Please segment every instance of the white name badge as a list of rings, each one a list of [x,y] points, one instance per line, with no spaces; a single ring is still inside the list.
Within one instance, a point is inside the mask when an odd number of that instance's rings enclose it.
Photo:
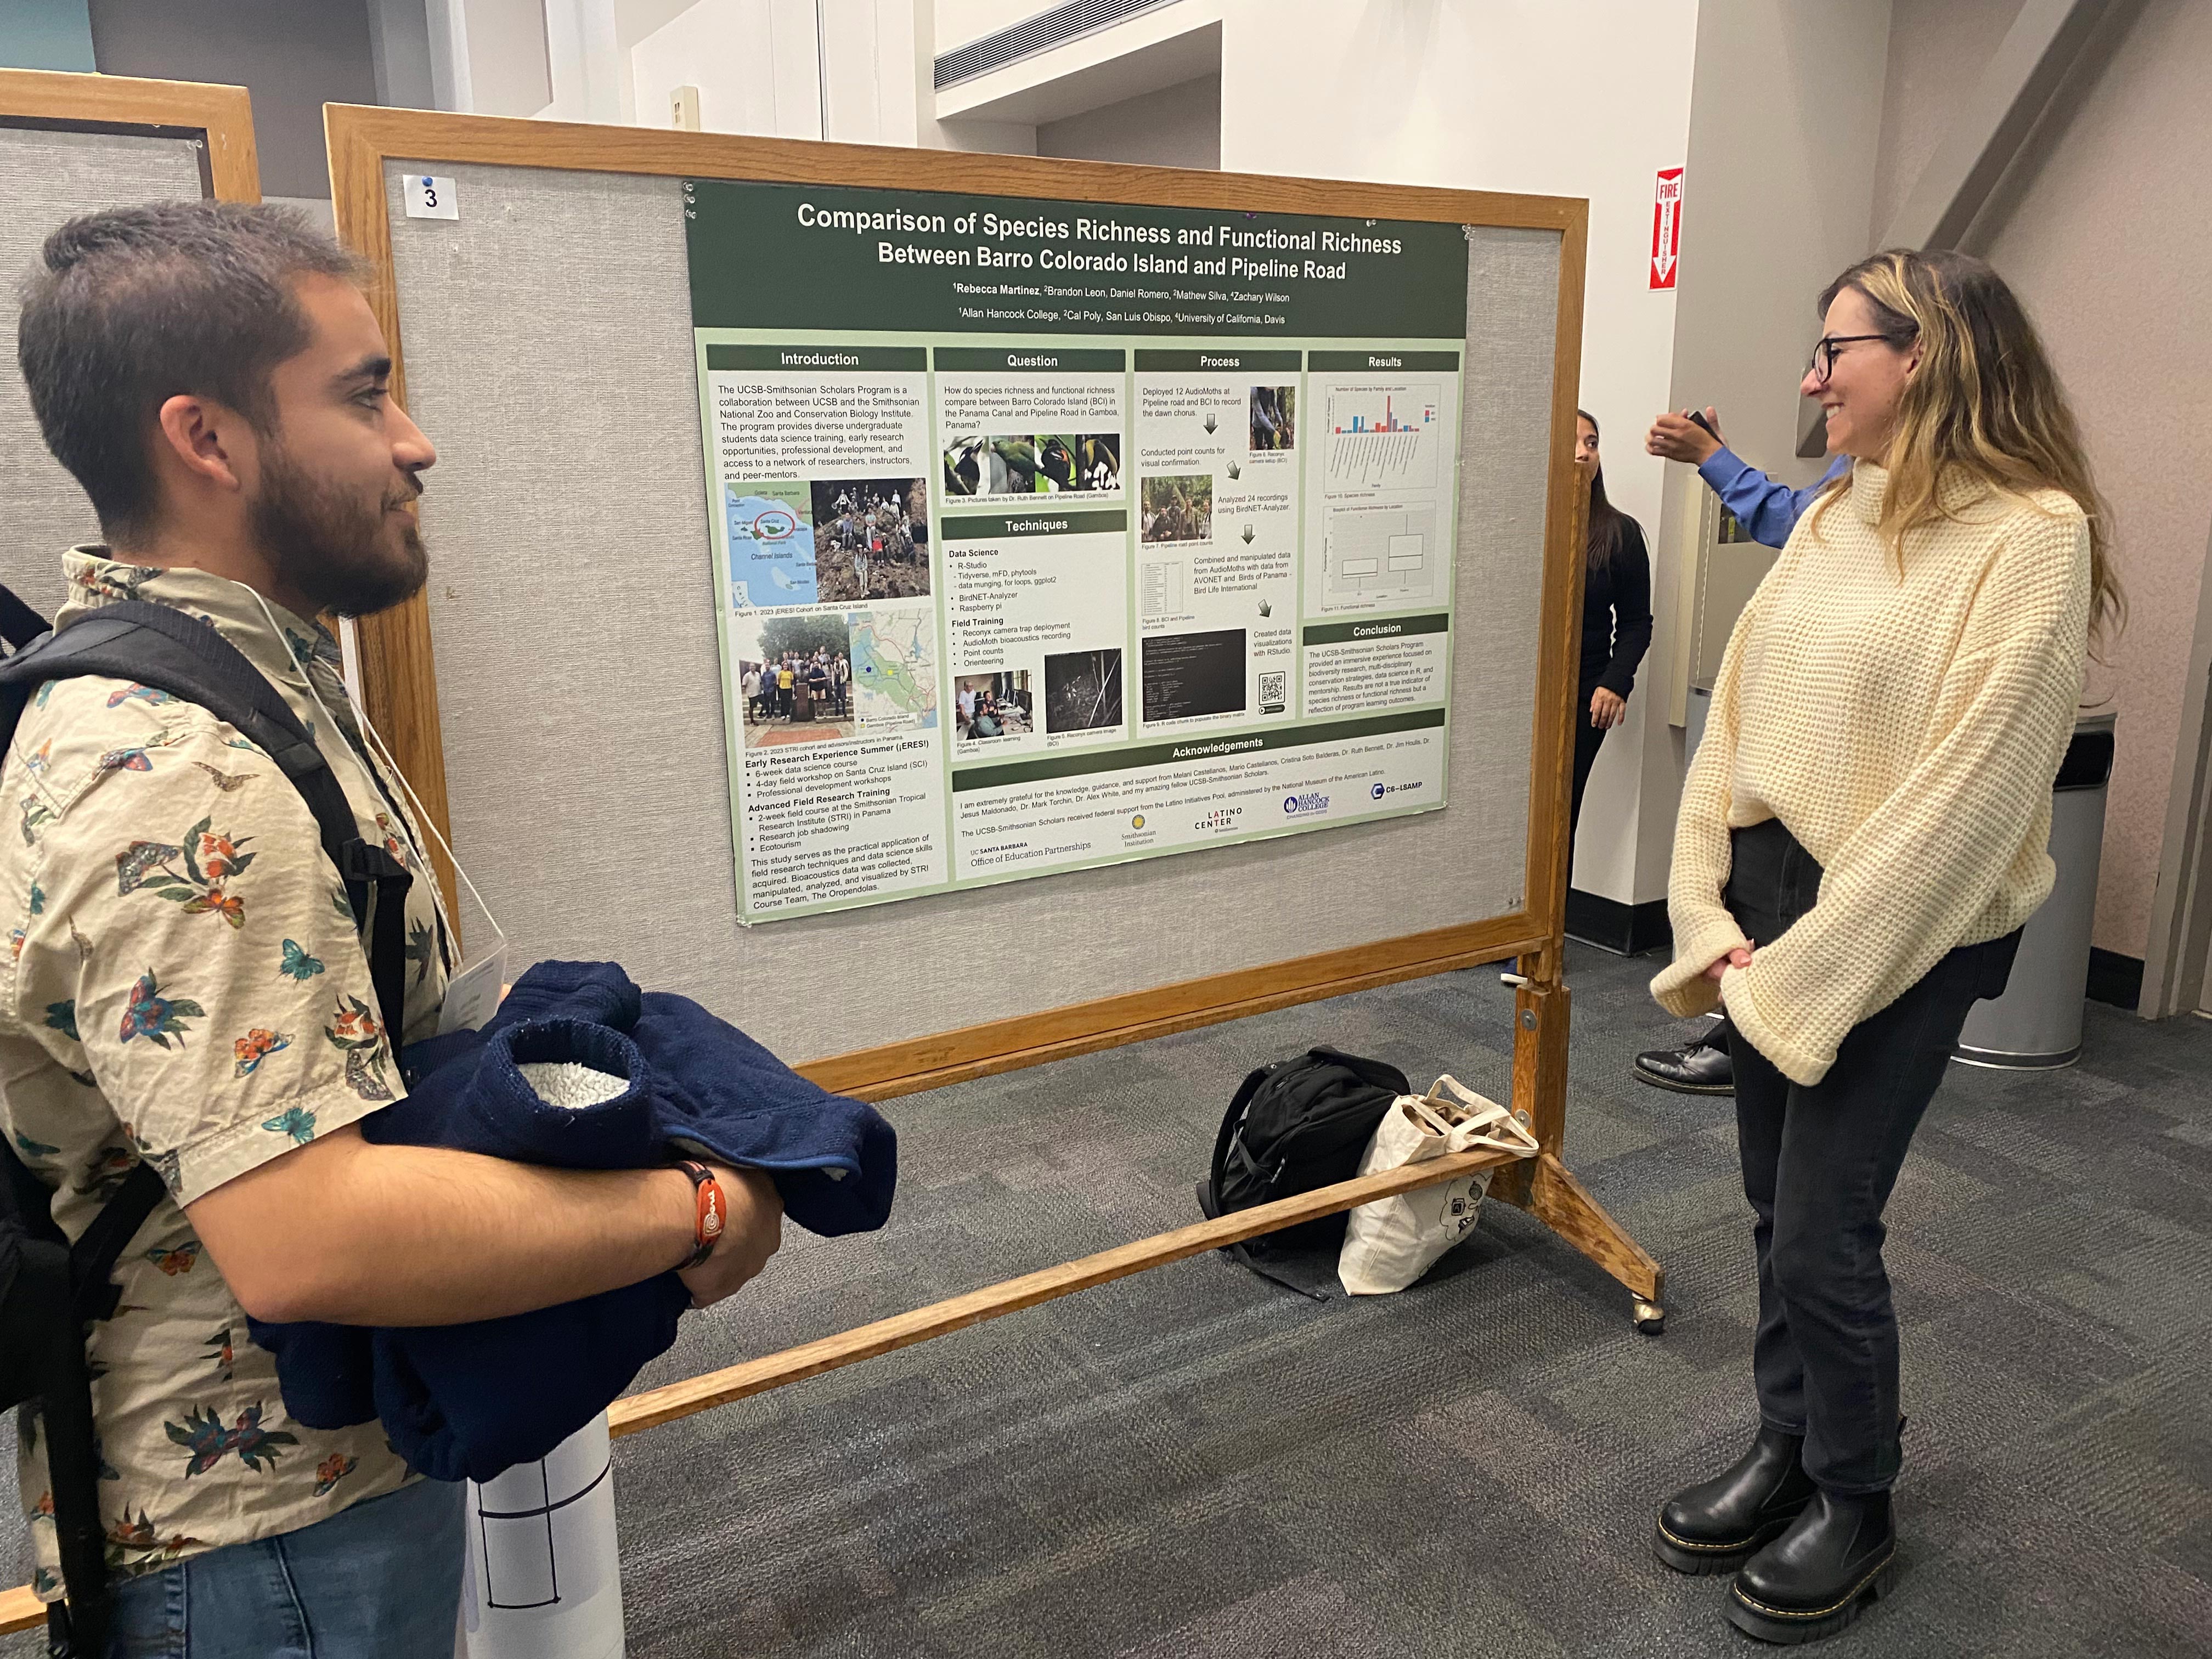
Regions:
[[[451,979],[441,1008],[437,1034],[441,1036],[462,1030],[477,1030],[496,1012],[506,983],[507,951],[503,945]]]

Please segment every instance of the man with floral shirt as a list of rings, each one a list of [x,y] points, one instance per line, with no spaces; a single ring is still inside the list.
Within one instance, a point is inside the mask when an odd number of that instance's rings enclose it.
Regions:
[[[86,488],[110,544],[65,555],[71,598],[58,623],[126,598],[173,606],[209,622],[269,678],[324,751],[362,826],[412,871],[404,1010],[379,1009],[356,919],[304,801],[268,756],[209,712],[148,686],[89,677],[49,683],[32,700],[0,772],[0,897],[10,933],[0,964],[0,1131],[52,1194],[54,1220],[74,1239],[138,1161],[153,1164],[167,1192],[118,1263],[120,1307],[88,1337],[119,1647],[197,1659],[216,1655],[417,1656],[450,1650],[460,1577],[459,1490],[413,1479],[374,1426],[316,1432],[287,1416],[270,1356],[250,1344],[245,1318],[414,1325],[488,1319],[592,1294],[663,1273],[694,1254],[694,1185],[684,1171],[558,1172],[428,1148],[371,1146],[354,1125],[403,1091],[392,1047],[434,1032],[451,962],[407,795],[356,724],[320,614],[365,615],[408,599],[427,573],[413,507],[434,451],[389,394],[389,356],[350,258],[278,210],[198,204],[118,210],[72,222],[52,236],[26,293],[20,337],[24,375],[49,445]],[[776,1248],[781,1206],[763,1178],[717,1169],[731,1214],[720,1243],[686,1278],[700,1306],[735,1291]],[[21,1473],[44,1596],[60,1594],[38,1420],[23,1419]]]

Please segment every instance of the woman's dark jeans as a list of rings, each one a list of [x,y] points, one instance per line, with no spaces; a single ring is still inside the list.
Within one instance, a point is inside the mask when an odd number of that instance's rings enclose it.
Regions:
[[[1753,1207],[1760,1304],[1753,1360],[1761,1418],[1772,1429],[1804,1436],[1803,1465],[1816,1484],[1839,1495],[1887,1490],[1900,1468],[1898,1329],[1881,1253],[1886,1231],[1881,1217],[1913,1134],[1939,1084],[1972,1002],[2001,994],[2020,941],[2017,933],[1951,951],[1898,1000],[1852,1028],[1823,1081],[1811,1088],[1790,1082],[1735,1026],[1731,1036],[1743,1186]],[[1732,832],[1731,874],[1723,896],[1741,930],[1759,946],[1775,940],[1817,901],[1823,870],[1778,819]]]

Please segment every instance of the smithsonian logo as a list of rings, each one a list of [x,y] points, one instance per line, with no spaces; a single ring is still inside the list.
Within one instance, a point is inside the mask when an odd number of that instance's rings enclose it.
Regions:
[[[1328,810],[1330,798],[1325,794],[1310,792],[1287,796],[1284,802],[1284,812],[1289,816],[1304,816],[1323,812]]]

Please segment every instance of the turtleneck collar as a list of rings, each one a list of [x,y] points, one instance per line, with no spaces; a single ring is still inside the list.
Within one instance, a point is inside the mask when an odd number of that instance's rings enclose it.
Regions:
[[[1850,481],[1850,504],[1854,514],[1864,524],[1872,527],[1880,522],[1892,477],[1887,469],[1863,458],[1855,462]],[[1955,515],[1991,493],[1984,484],[1955,468],[1947,472],[1939,483],[1936,496],[1938,508],[1946,514]]]

